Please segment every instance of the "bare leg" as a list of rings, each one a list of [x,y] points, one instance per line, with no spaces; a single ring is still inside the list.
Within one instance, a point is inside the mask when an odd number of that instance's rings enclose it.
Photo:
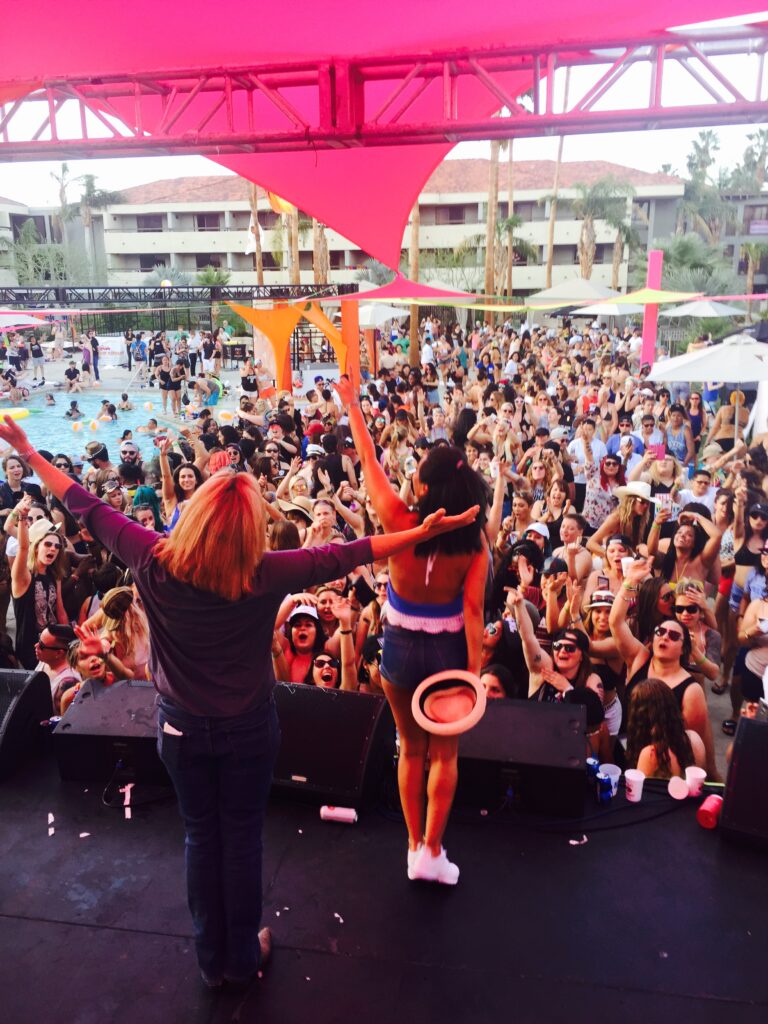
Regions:
[[[430,767],[427,786],[427,817],[424,843],[435,856],[440,854],[442,847],[442,840],[450,813],[458,779],[458,736],[433,736],[429,738]]]
[[[401,802],[409,837],[409,849],[415,851],[422,840],[424,834],[425,768],[427,749],[427,735],[414,721],[411,711],[412,692],[393,685],[382,678],[382,686],[393,713],[400,740],[400,753],[398,765],[398,784]]]

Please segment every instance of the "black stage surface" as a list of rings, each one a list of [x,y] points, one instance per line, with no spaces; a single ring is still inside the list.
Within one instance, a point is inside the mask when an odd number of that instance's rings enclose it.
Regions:
[[[173,802],[135,807],[131,820],[101,804],[101,787],[60,782],[53,761],[43,761],[0,785],[0,1020],[5,1024],[100,1024],[255,1021],[294,1024],[413,1022],[673,1022],[764,1022],[768,1017],[768,856],[727,843],[696,825],[694,803],[673,806],[664,795],[632,806],[617,796],[610,814],[588,822],[588,843],[572,846],[582,827],[546,831],[539,820],[509,812],[490,814],[462,810],[450,825],[449,850],[463,870],[456,890],[411,884],[406,880],[404,828],[391,814],[371,810],[354,827],[322,822],[316,808],[280,799],[272,801],[265,838],[265,922],[273,927],[276,954],[264,978],[245,992],[210,995],[199,983],[184,896],[182,832]],[[55,815],[50,837],[48,813]]]

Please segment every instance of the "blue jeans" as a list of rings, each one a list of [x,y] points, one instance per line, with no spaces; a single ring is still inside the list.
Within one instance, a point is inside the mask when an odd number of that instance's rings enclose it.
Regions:
[[[380,670],[383,677],[391,684],[409,690],[415,690],[424,679],[435,673],[449,669],[467,670],[467,650],[465,630],[432,634],[404,629],[386,622],[384,629],[384,638]]]
[[[94,352],[92,358],[92,368],[95,376],[95,380],[100,381],[99,368],[99,356],[98,352]]]
[[[258,968],[261,959],[258,937],[262,908],[262,826],[280,739],[280,730],[273,697],[252,712],[232,718],[211,718],[194,716],[161,697],[158,724],[158,752],[174,784],[185,829],[185,851],[188,903],[193,920],[197,955],[201,970],[212,980],[249,978]],[[183,735],[179,736],[163,731],[165,722]]]

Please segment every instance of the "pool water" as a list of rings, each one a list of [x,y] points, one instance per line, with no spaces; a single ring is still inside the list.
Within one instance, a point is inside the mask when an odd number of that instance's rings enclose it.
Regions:
[[[52,392],[56,400],[56,406],[46,407],[44,393],[33,394],[26,404],[31,414],[18,422],[36,448],[47,450],[53,454],[61,453],[74,457],[85,458],[85,447],[90,441],[98,440],[106,444],[111,461],[118,463],[121,434],[127,429],[133,430],[133,440],[138,446],[144,459],[149,461],[156,453],[152,435],[137,433],[137,428],[153,417],[158,419],[159,433],[166,424],[173,431],[173,426],[163,420],[162,400],[157,389],[144,390],[128,394],[134,406],[132,410],[117,412],[118,420],[113,422],[97,420],[103,399],[107,398],[117,404],[121,393],[111,395],[100,389],[95,392],[70,395],[63,391]],[[76,399],[84,417],[74,423],[64,416],[72,399]],[[168,420],[170,421],[170,400]]]

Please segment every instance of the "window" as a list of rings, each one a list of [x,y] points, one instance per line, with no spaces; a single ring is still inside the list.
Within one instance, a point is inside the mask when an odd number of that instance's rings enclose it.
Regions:
[[[277,226],[279,219],[279,215],[271,210],[260,210],[258,213],[258,221],[261,227],[266,230],[272,230]]]
[[[343,250],[333,250],[329,252],[329,268],[332,270],[341,270],[345,269],[345,254]]]
[[[463,224],[466,222],[464,205],[449,205],[447,206],[438,206],[435,210],[435,223],[439,225],[450,224]]]
[[[195,215],[195,223],[197,231],[220,231],[220,215],[217,213],[204,213]]]
[[[137,232],[163,232],[165,217],[161,214],[153,214],[151,215],[137,215]]]
[[[217,268],[221,267],[221,254],[205,254],[197,253],[195,256],[195,264],[197,270],[202,270],[209,266]]]
[[[140,271],[149,273],[158,268],[166,268],[170,262],[170,257],[166,255],[150,253],[151,254],[139,254],[139,267]]]

